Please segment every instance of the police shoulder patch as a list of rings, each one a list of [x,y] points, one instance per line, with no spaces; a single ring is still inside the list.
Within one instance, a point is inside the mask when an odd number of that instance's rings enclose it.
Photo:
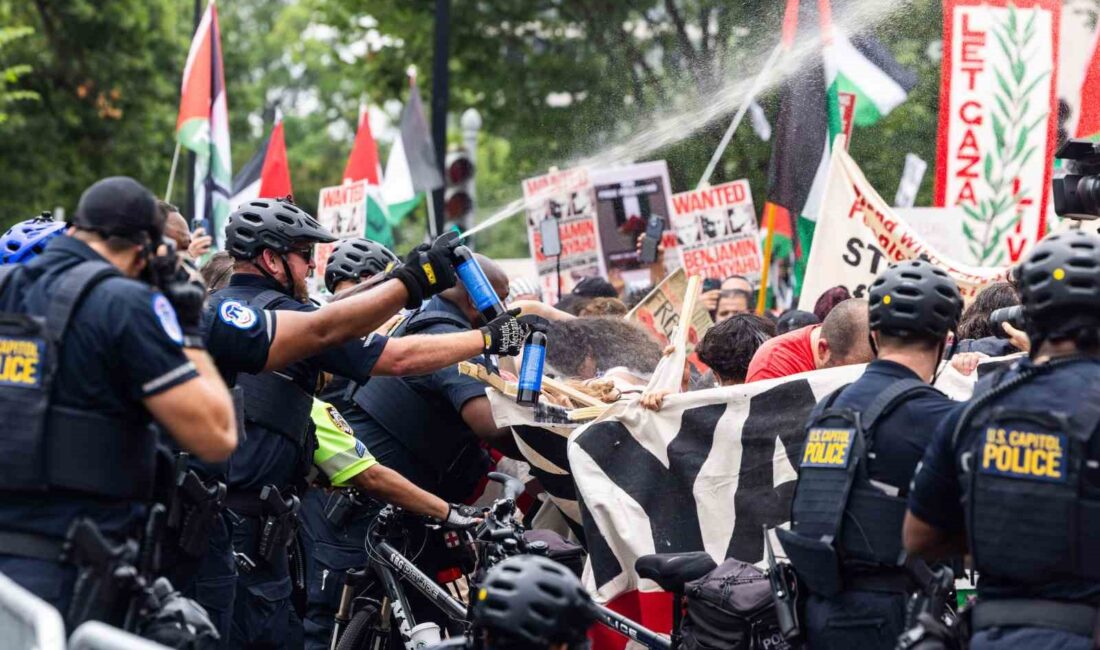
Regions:
[[[850,460],[852,443],[855,433],[855,429],[815,428],[811,428],[808,433],[800,466],[805,467],[834,468],[846,468]]]
[[[219,318],[224,322],[228,324],[243,330],[251,329],[259,323],[259,318],[255,310],[236,300],[227,300],[222,302],[218,309]]]
[[[325,409],[329,418],[336,427],[343,432],[349,435],[354,435],[353,430],[337,409],[331,405],[326,404]]]
[[[168,299],[163,294],[157,293],[153,295],[152,304],[152,309],[164,331],[172,341],[180,345],[183,345],[183,333],[178,321],[175,311]]]

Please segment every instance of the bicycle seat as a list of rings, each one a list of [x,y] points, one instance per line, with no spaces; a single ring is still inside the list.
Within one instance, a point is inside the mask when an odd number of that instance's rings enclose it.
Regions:
[[[659,585],[663,590],[671,592],[682,592],[686,583],[701,577],[715,569],[717,565],[707,552],[688,552],[686,553],[666,553],[645,555],[637,559],[635,563],[635,569],[639,576],[653,581]]]

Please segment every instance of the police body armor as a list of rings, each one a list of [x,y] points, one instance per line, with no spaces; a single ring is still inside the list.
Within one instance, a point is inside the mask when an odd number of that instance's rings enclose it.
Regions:
[[[846,387],[837,390],[817,405],[810,417],[792,506],[790,530],[776,529],[777,536],[800,578],[812,592],[827,598],[855,585],[846,584],[846,573],[856,570],[865,573],[895,571],[906,562],[900,536],[907,503],[904,498],[887,494],[870,482],[867,461],[873,457],[876,424],[902,402],[920,392],[939,392],[934,388],[913,378],[892,383],[862,412],[832,408],[834,400]]]
[[[400,377],[373,377],[365,385],[357,386],[352,400],[388,431],[419,461],[429,468],[439,478],[440,488],[438,495],[448,501],[462,501],[468,498],[490,467],[489,455],[481,448],[479,441],[460,418],[456,417],[456,425],[462,429],[461,436],[452,431],[440,431],[439,423],[425,406],[423,396]],[[411,335],[441,323],[451,324],[464,330],[470,329],[469,323],[457,316],[443,310],[422,310],[404,319],[392,332],[393,336]]]
[[[1100,552],[1096,549],[1100,531],[1100,437],[1095,433],[1100,420],[1100,404],[1077,396],[1096,395],[1100,389],[1100,379],[1068,397],[1073,412],[1052,410],[1057,404],[1047,391],[1018,390],[1036,376],[1063,364],[1091,362],[1079,358],[1033,366],[1010,380],[997,382],[992,390],[975,399],[960,420],[953,438],[953,448],[963,430],[975,433],[975,443],[964,455],[960,467],[960,482],[969,485],[964,506],[974,567],[979,573],[1026,585],[1040,585],[1060,580],[1100,580]]]
[[[316,445],[316,441],[311,416],[312,396],[303,390],[290,379],[276,372],[264,372],[256,375],[242,373],[237,376],[237,386],[240,392],[244,421],[257,424],[288,439],[301,449],[303,461],[302,478],[308,475]],[[266,290],[247,301],[248,305],[259,310],[265,310],[278,300],[288,296],[278,291]]]
[[[0,416],[7,424],[4,436],[0,436],[0,491],[45,491],[56,487],[113,499],[146,500],[152,496],[156,463],[156,436],[141,417],[127,418],[57,405],[52,396],[66,329],[81,300],[99,281],[122,275],[116,267],[104,261],[92,260],[76,265],[57,281],[45,318],[15,312],[0,313]],[[0,267],[0,295],[11,296],[25,285],[24,266],[11,265]]]

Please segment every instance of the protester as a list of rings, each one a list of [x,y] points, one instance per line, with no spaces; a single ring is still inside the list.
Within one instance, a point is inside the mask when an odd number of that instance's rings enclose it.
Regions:
[[[991,314],[998,309],[1015,306],[1020,304],[1015,288],[1009,282],[994,282],[982,289],[963,313],[958,332],[959,342],[956,353],[965,353],[974,352],[993,357],[1011,354],[1021,351],[1012,344],[1004,330],[990,320]]]
[[[981,382],[970,401],[955,408],[937,429],[912,483],[904,525],[904,547],[910,554],[932,560],[967,554],[979,576],[977,601],[969,615],[970,647],[976,650],[1038,648],[1095,649],[1100,582],[1096,542],[1100,524],[1097,435],[1100,398],[1100,236],[1082,231],[1067,231],[1041,240],[1015,272],[1026,320],[1031,355]]]
[[[563,295],[553,308],[575,316],[579,316],[584,307],[593,299],[591,298],[570,293]]]
[[[814,307],[813,312],[819,322],[823,323],[828,315],[836,306],[852,297],[848,289],[842,286],[838,286],[826,290],[817,300]]]
[[[699,359],[711,369],[719,385],[724,386],[740,384],[745,382],[750,361],[760,346],[775,335],[775,327],[770,320],[751,313],[737,314],[714,326],[710,329],[696,348]]]
[[[580,318],[550,322],[546,362],[548,369],[565,378],[585,380],[612,374],[628,380],[632,384],[644,384],[656,367],[661,357],[661,347],[641,327],[620,318]]]
[[[873,357],[868,341],[867,301],[859,299],[851,299],[841,302],[832,309],[822,324],[805,327],[771,339],[762,345],[751,361],[746,379],[747,383],[774,378],[783,377],[820,368],[828,368],[869,362]]]
[[[777,334],[782,335],[794,330],[808,326],[817,324],[821,322],[813,313],[795,309],[789,309],[780,315],[775,325]]]
[[[600,297],[592,299],[581,308],[577,316],[584,317],[619,316],[625,316],[628,312],[626,305],[617,298]]]
[[[755,289],[751,281],[740,275],[731,275],[722,280],[720,287],[720,291],[731,291],[738,290],[748,292],[750,295],[754,293]]]
[[[583,279],[575,285],[571,292],[574,295],[589,298],[597,298],[601,297],[610,298],[618,298],[618,293],[614,287],[609,281],[597,276],[592,276]]]
[[[228,283],[233,270],[233,260],[229,253],[224,251],[219,251],[210,257],[206,264],[201,269],[201,275],[208,292],[212,293],[221,289]]]
[[[714,319],[715,323],[720,323],[735,315],[750,311],[755,306],[752,304],[753,294],[749,291],[740,289],[722,290],[719,298],[715,312]]]
[[[179,208],[165,201],[158,201],[158,208],[165,216],[165,236],[175,242],[178,252],[190,259],[198,259],[209,251],[213,243],[213,239],[201,227],[192,233],[187,221],[179,212]]]
[[[538,301],[542,299],[542,295],[538,279],[530,279],[525,277],[512,279],[509,284],[509,294],[506,301],[509,305],[518,300],[531,300]]]
[[[901,550],[901,523],[905,508],[904,498],[915,469],[937,423],[949,414],[956,403],[930,386],[963,307],[956,283],[942,270],[924,261],[905,261],[882,272],[869,287],[869,326],[877,357],[856,380],[818,402],[806,426],[807,434],[791,509],[791,528],[776,532],[802,584],[807,590],[804,630],[809,647],[824,650],[846,650],[850,648],[893,650],[906,624],[906,604],[918,587]],[[836,307],[825,323],[851,303],[866,303],[850,300]]]

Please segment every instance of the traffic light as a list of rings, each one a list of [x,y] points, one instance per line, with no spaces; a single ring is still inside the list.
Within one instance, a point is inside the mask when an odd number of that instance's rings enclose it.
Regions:
[[[474,163],[469,153],[464,148],[448,153],[445,163],[445,183],[444,206],[445,230],[450,229],[455,224],[464,232],[472,227],[475,203],[474,179],[476,171]]]

